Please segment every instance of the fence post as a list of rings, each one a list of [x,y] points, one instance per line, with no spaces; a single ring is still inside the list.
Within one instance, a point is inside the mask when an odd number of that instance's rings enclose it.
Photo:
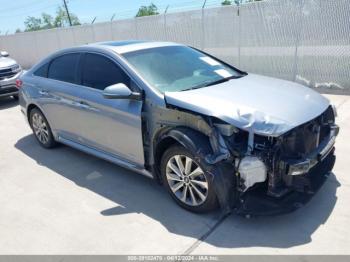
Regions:
[[[115,40],[113,30],[113,23],[114,23],[113,19],[111,19],[110,26],[110,32],[111,40]]]
[[[204,46],[205,38],[204,33],[205,35],[204,20],[204,10],[207,0],[204,0],[204,2],[202,6],[201,13],[201,41],[200,46],[201,44],[201,50],[204,50]]]
[[[238,10],[237,8],[238,24],[238,67],[242,66],[241,65],[241,17],[240,6],[240,2],[237,2],[237,6]]]
[[[135,33],[136,39],[140,39],[138,37],[138,29],[137,22],[138,18],[136,17],[135,16],[134,23],[135,29]]]
[[[164,24],[164,30],[165,40],[168,41],[167,26],[167,21],[166,19],[167,13],[169,6],[168,4],[165,10],[163,16],[164,14],[164,22],[163,20]]]
[[[298,47],[300,43],[301,31],[302,33],[303,25],[303,12],[302,14],[304,4],[304,0],[299,0],[298,3],[299,3],[299,7],[295,14],[296,18],[299,18],[299,24],[296,28],[300,30],[296,30],[295,41],[295,48],[293,66],[293,81],[295,82],[297,78],[298,68]]]

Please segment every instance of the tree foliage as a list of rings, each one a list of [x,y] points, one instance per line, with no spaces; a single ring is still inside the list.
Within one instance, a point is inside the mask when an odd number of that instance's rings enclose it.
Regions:
[[[141,6],[138,11],[136,15],[136,17],[148,16],[157,15],[159,14],[157,6],[154,4],[152,3],[148,6]]]
[[[235,3],[237,5],[241,5],[239,4],[253,2],[264,1],[262,0],[225,0],[221,2],[221,5],[232,5],[232,3]]]
[[[25,25],[25,30],[23,31],[33,31],[62,27],[70,26],[68,16],[64,8],[60,6],[56,9],[56,13],[55,17],[51,16],[50,14],[44,13],[41,14],[41,17],[37,17],[29,16],[26,18],[24,23]],[[72,25],[80,25],[80,22],[78,17],[74,14],[70,13],[70,17],[72,22]]]
[[[232,3],[233,2],[229,0],[225,0],[220,4],[223,5],[231,5]]]

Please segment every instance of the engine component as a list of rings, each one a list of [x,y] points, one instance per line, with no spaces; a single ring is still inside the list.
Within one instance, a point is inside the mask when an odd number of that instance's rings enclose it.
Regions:
[[[245,191],[249,188],[253,186],[254,184],[265,181],[267,177],[267,169],[265,165],[258,157],[252,156],[246,156],[241,160],[238,171],[239,171],[240,176],[241,180],[243,180],[244,187],[243,191]]]
[[[238,132],[237,128],[234,127],[234,126],[227,124],[223,124],[215,123],[214,126],[216,126],[220,132],[223,136],[231,136],[234,134],[232,133],[236,133]]]

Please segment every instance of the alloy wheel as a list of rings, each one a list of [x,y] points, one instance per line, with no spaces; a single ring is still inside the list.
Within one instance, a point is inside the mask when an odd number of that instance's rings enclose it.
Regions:
[[[49,140],[49,132],[46,123],[41,115],[37,113],[34,113],[32,117],[32,127],[36,136],[38,139],[42,144],[46,144]]]
[[[176,197],[181,201],[187,205],[194,206],[198,206],[202,204],[207,198],[208,194],[208,183],[205,176],[203,171],[199,165],[191,158],[187,156],[183,155],[175,155],[168,160],[166,167],[166,178],[171,190]]]

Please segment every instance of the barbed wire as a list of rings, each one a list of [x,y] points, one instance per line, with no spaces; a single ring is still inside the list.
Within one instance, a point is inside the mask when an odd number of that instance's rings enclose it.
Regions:
[[[0,14],[2,14],[12,10],[15,10],[10,14],[0,15],[0,19],[3,18],[13,17],[28,16],[39,12],[43,13],[48,11],[48,9],[60,5],[60,1],[55,0],[39,1],[36,0],[26,4],[18,6],[14,6],[4,9],[0,9]],[[162,4],[157,4],[157,11],[161,14],[166,12],[169,13],[175,12],[188,11],[207,7],[211,7],[220,6],[223,0],[184,0],[169,4],[166,3]],[[82,24],[87,24],[92,22],[106,22],[108,21],[126,19],[135,17],[140,7],[137,7],[132,9],[116,10],[109,13],[103,12],[98,12],[88,17],[81,19],[80,20]],[[39,9],[38,5],[46,4],[51,1],[50,5],[41,6]],[[81,17],[81,13],[72,11],[79,17]],[[232,2],[233,6],[236,2],[233,0]],[[70,2],[74,2],[77,0],[70,0]],[[18,14],[17,11],[22,11]],[[54,1],[56,3],[51,3]],[[152,0],[149,1],[152,3]]]

